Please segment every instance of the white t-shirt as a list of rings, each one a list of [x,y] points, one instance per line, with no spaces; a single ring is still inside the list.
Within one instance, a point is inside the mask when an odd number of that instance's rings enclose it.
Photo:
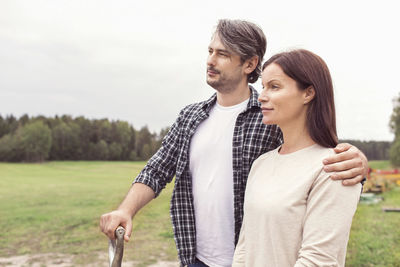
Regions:
[[[237,116],[246,109],[248,100],[230,107],[224,107],[216,103],[210,111],[209,117],[199,125],[191,140],[190,149],[190,170],[192,178],[194,205],[196,228],[196,257],[207,265],[211,266],[220,267],[231,266],[234,252],[234,211],[232,147],[233,134]]]

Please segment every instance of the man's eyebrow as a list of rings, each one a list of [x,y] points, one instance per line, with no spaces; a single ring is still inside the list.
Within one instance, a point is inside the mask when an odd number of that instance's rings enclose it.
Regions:
[[[209,46],[208,49],[210,50],[214,50],[218,52],[223,52],[224,53],[231,54],[233,53],[228,50],[224,49],[219,49],[217,48],[215,49]]]
[[[232,53],[228,50],[224,49],[216,49],[216,51],[225,53],[230,54]]]

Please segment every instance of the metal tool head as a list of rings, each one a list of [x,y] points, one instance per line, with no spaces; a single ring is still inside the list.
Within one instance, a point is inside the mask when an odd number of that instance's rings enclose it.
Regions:
[[[124,244],[124,239],[125,229],[121,226],[119,226],[115,231],[115,233],[116,239],[112,240],[110,238],[109,243],[109,261],[110,267],[121,267],[123,254]]]

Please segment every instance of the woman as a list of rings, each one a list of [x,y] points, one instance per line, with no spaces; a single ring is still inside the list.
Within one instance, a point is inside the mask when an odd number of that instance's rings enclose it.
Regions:
[[[322,160],[332,153],[337,143],[333,89],[330,73],[324,61],[318,56],[306,50],[295,50],[278,54],[269,59],[263,66],[262,78],[263,90],[259,97],[263,115],[263,124],[278,124],[283,132],[284,142],[282,146],[259,157],[253,164],[248,178],[245,196],[243,225],[235,252],[233,266],[280,266],[344,266],[346,249],[352,218],[355,212],[361,191],[361,184],[349,187],[343,186],[341,182],[332,180],[323,170]]]

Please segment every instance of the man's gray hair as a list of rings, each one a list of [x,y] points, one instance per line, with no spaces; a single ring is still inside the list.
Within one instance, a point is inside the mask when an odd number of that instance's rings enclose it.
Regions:
[[[258,56],[258,64],[254,71],[248,75],[248,82],[253,83],[257,81],[261,74],[261,65],[266,49],[266,38],[260,27],[253,23],[241,20],[220,19],[214,34],[218,34],[219,37],[224,45],[235,53],[239,55],[242,63],[254,56]]]

